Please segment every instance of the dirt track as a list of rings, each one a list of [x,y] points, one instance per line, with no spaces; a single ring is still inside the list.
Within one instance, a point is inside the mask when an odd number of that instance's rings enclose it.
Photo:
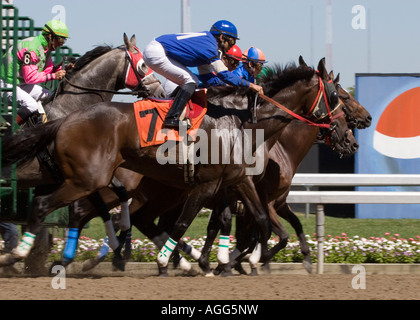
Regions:
[[[104,299],[121,300],[262,300],[292,299],[305,300],[310,299],[321,300],[338,299],[355,300],[359,299],[368,300],[374,299],[383,300],[420,300],[420,275],[366,275],[366,289],[352,289],[352,282],[354,275],[261,275],[257,277],[243,276],[236,276],[225,278],[219,277],[207,278],[203,276],[191,277],[172,276],[168,278],[150,277],[129,277],[67,278],[65,283],[66,289],[52,289],[53,278],[46,277],[32,278],[0,278],[0,300],[34,299],[59,300],[100,300]]]

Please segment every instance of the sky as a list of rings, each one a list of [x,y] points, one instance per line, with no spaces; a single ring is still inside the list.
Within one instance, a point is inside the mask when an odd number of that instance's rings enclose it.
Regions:
[[[335,74],[340,73],[341,84],[345,88],[355,85],[355,73],[420,73],[420,17],[420,0],[414,0],[262,0],[214,0],[210,1],[190,0],[191,12],[191,32],[198,32],[210,29],[211,25],[218,20],[229,20],[237,26],[240,40],[236,43],[244,51],[252,45],[262,50],[270,64],[296,62],[301,54],[309,65],[316,67],[320,59],[329,57],[327,65],[331,67]],[[66,44],[75,52],[83,54],[96,46],[105,44],[116,46],[123,44],[123,33],[136,34],[138,48],[142,50],[151,40],[163,34],[181,32],[181,0],[120,0],[116,1],[106,0],[14,0],[14,4],[18,9],[20,15],[31,17],[37,26],[42,26],[46,22],[58,16],[64,19],[69,28],[70,38]],[[332,5],[332,22],[328,24],[327,5],[330,1]],[[332,54],[327,54],[327,39],[332,39]]]

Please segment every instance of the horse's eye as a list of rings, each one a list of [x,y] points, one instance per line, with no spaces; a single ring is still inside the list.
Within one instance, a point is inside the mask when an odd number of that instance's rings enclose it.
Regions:
[[[336,106],[338,104],[339,100],[338,95],[336,91],[335,91],[331,93],[330,98],[330,102],[332,106]]]

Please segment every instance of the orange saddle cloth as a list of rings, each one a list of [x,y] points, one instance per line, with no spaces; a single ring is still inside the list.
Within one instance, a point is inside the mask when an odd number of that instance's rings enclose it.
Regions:
[[[145,99],[134,103],[134,109],[141,147],[144,147],[162,144],[168,140],[182,141],[183,138],[178,131],[173,129],[163,128],[163,124],[165,117],[174,100]],[[207,110],[207,102],[205,89],[195,92],[190,101],[188,102],[184,120],[189,119],[191,127],[186,133],[193,139],[195,138],[195,134],[201,123]]]

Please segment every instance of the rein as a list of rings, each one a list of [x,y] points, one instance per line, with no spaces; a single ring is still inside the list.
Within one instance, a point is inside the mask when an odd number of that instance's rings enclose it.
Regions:
[[[74,87],[78,89],[90,92],[99,92],[116,94],[123,95],[137,95],[139,98],[144,96],[145,89],[143,87],[142,78],[141,76],[135,67],[132,59],[130,55],[126,49],[125,52],[125,57],[128,61],[138,81],[138,85],[131,91],[127,92],[121,92],[116,90],[112,90],[96,88],[91,88],[77,85],[72,82],[65,76],[63,80],[64,80],[69,84]],[[138,49],[137,50],[140,52]]]
[[[320,76],[318,76],[319,80],[319,88],[317,96],[312,106],[307,115],[308,116],[315,108],[315,107],[319,105],[323,97],[325,101],[329,117],[331,122],[330,124],[316,123],[292,111],[276,101],[270,98],[263,94],[259,96],[263,99],[279,108],[295,118],[308,124],[309,125],[318,127],[323,128],[331,129],[331,124],[333,120],[343,115],[345,112],[341,112],[337,115],[333,116],[332,114],[337,108],[341,106],[341,102],[338,103],[335,109],[331,111],[328,101],[326,97],[325,88],[323,81]]]
[[[258,96],[262,97],[261,98],[274,105],[282,110],[286,112],[290,115],[297,119],[307,123],[308,124],[312,126],[315,126],[323,128],[328,128],[331,126],[328,124],[320,124],[313,122],[310,120],[306,118],[295,113],[281,104],[274,100],[270,98],[263,94]]]

